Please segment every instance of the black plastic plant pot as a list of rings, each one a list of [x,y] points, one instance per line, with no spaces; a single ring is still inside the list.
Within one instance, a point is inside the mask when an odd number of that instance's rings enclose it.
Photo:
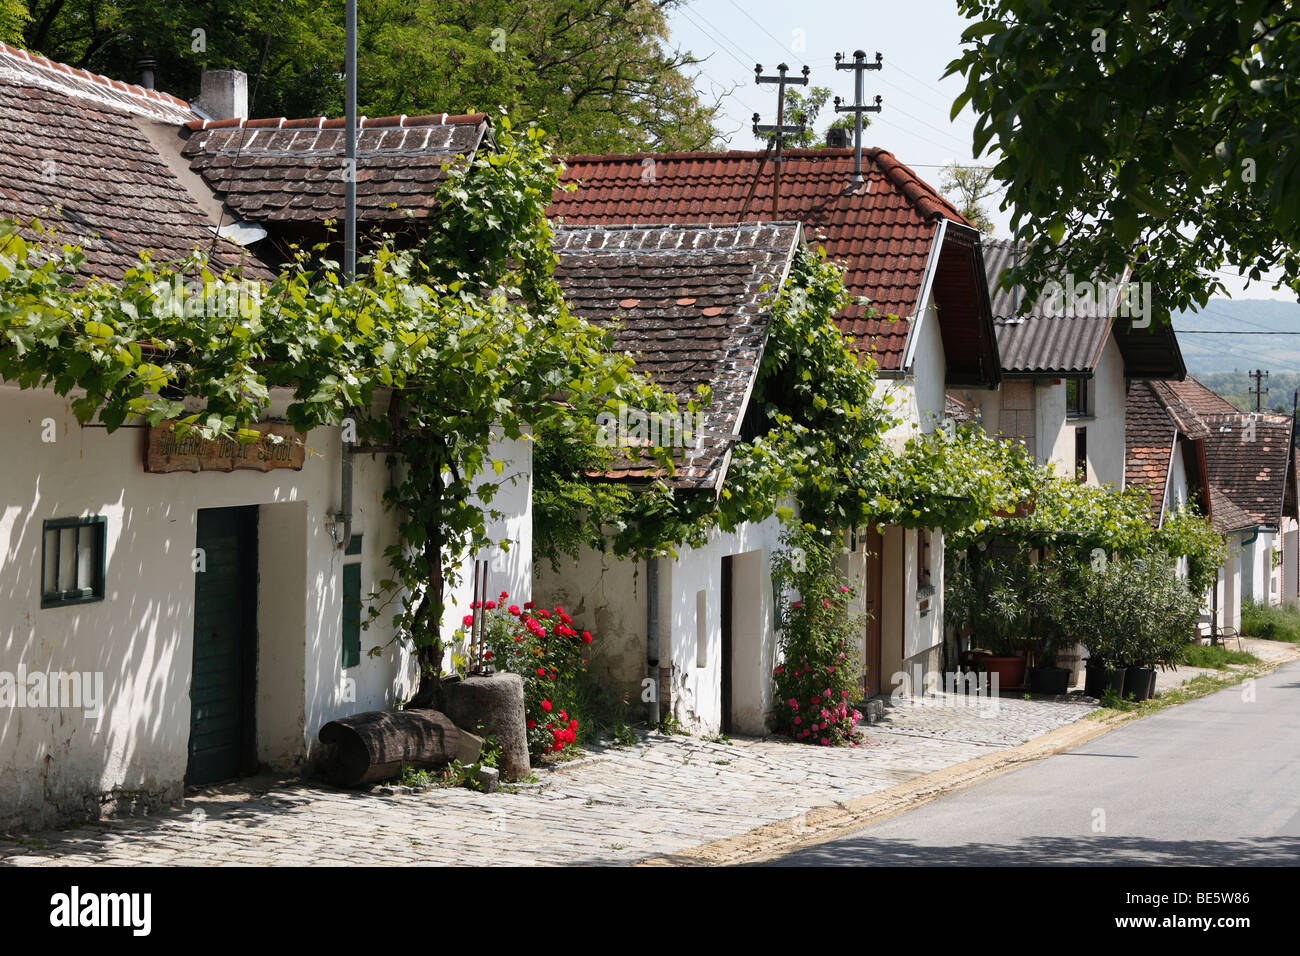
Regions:
[[[1131,666],[1126,669],[1124,688],[1126,694],[1132,696],[1134,700],[1141,701],[1149,699],[1155,695],[1156,669],[1152,666]]]
[[[1068,668],[1053,667],[1051,668],[1034,668],[1030,674],[1030,692],[1037,694],[1059,696],[1068,693],[1069,680],[1071,672]]]
[[[1085,695],[1099,699],[1103,697],[1108,690],[1114,691],[1118,696],[1123,697],[1125,686],[1126,668],[1112,668],[1106,665],[1089,663],[1085,670]]]

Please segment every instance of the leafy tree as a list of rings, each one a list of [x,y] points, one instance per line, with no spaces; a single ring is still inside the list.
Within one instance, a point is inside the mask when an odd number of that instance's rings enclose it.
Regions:
[[[785,144],[792,148],[824,148],[826,144],[826,131],[818,133],[816,124],[821,113],[826,107],[832,93],[831,87],[810,86],[806,94],[800,93],[799,88],[793,87],[785,89],[784,115],[786,124],[794,124],[802,116],[806,126],[804,132],[785,137]],[[838,116],[826,126],[827,130],[834,128],[854,129],[852,116]],[[869,125],[869,117],[863,115],[863,129]]]
[[[996,187],[992,185],[993,169],[989,167],[967,166],[952,163],[942,170],[941,188],[947,193],[963,216],[984,235],[989,236],[994,232],[994,225],[982,205],[983,200],[996,193]]]
[[[23,36],[23,29],[29,17],[26,3],[21,0],[0,0],[0,42],[21,45]]]
[[[666,11],[682,0],[377,0],[360,4],[358,15],[358,107],[365,116],[507,110],[525,122],[544,116],[561,153],[700,148],[714,140],[713,109],[702,105],[683,69],[699,62],[691,54],[669,49]],[[26,46],[54,58],[128,81],[138,81],[137,59],[148,54],[157,60],[158,86],[190,99],[196,97],[203,68],[235,68],[256,76],[265,50],[267,57],[254,108],[259,115],[339,115],[343,108],[344,4],[320,5],[309,0],[196,0],[182,4],[156,0],[28,0],[32,18],[24,33]]]
[[[976,157],[987,151],[997,157],[995,177],[1006,184],[1013,230],[1028,250],[1028,261],[1007,280],[1025,284],[1031,302],[1047,281],[1068,272],[1079,278],[1117,274],[1137,260],[1135,279],[1151,282],[1156,316],[1204,302],[1225,287],[1214,271],[1234,263],[1253,279],[1277,265],[1286,284],[1300,291],[1300,23],[1290,5],[1257,0],[1155,4],[1117,0],[1058,5],[1034,0],[957,0],[960,11],[975,22],[962,34],[968,48],[947,70],[965,76],[966,88],[953,105],[954,116],[970,103],[978,115],[973,144]]]

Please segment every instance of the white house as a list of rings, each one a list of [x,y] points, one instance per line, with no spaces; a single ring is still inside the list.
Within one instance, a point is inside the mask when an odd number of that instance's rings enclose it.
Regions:
[[[66,396],[0,382],[0,423],[10,452],[0,460],[0,831],[155,806],[181,797],[184,787],[270,767],[282,771],[309,767],[318,728],[340,715],[390,706],[411,692],[415,669],[408,653],[390,642],[390,613],[361,629],[364,599],[389,574],[384,549],[397,541],[395,518],[381,503],[391,478],[384,457],[344,446],[340,428],[319,428],[302,437],[278,422],[290,396],[276,393],[262,428],[287,440],[237,448],[217,443],[175,443],[166,431],[133,423],[111,434],[98,424],[78,425]],[[240,181],[240,211],[223,205],[200,171],[227,146],[204,137],[190,151],[193,169],[179,153],[190,137],[213,130],[212,115],[165,94],[111,81],[0,45],[0,218],[40,218],[86,249],[86,273],[113,281],[146,249],[160,262],[212,244],[221,267],[242,263],[251,278],[265,278],[278,253],[264,238],[285,239],[306,233],[332,212],[329,188],[282,189],[322,162],[340,162],[318,118],[300,148],[285,139],[258,147],[257,131],[285,127],[285,119],[248,127],[249,167],[260,165],[261,189],[284,204],[262,202]],[[527,599],[531,582],[531,456],[528,442],[501,442],[491,451],[516,479],[496,496],[490,534],[514,545],[493,560],[490,585]],[[448,154],[475,148],[485,134],[482,118],[396,117],[378,121],[393,137],[410,136],[429,148],[393,154],[418,178],[436,183]],[[446,611],[445,632],[453,630],[470,598],[467,573]],[[236,221],[251,249],[212,239],[214,229]],[[394,162],[372,139],[361,165]],[[379,176],[369,195],[373,207],[387,209]],[[247,129],[236,115],[218,129]],[[426,210],[424,191],[411,201]]]
[[[1131,383],[1127,404],[1127,481],[1130,486],[1146,486],[1151,496],[1152,522],[1157,527],[1178,507],[1189,504],[1207,516],[1224,536],[1229,552],[1214,587],[1206,596],[1205,609],[1217,626],[1240,628],[1242,599],[1275,604],[1294,600],[1296,503],[1292,425],[1289,416],[1246,415],[1192,377],[1180,381],[1139,381]]]
[[[1066,305],[1045,299],[1021,314],[1023,294],[1017,286],[1007,290],[998,284],[1003,272],[1018,261],[1019,250],[1011,240],[986,240],[984,258],[992,299],[1003,378],[997,390],[957,389],[950,394],[971,408],[987,433],[1021,439],[1039,464],[1053,464],[1056,473],[1091,483],[1125,487],[1125,466],[1127,385],[1133,379],[1182,379],[1187,373],[1176,338],[1169,326],[1142,327],[1140,319],[1120,315],[1123,299],[1118,281],[1098,299],[1081,296]]]
[[[845,287],[855,300],[838,317],[838,325],[860,353],[875,360],[881,390],[891,395],[901,423],[891,436],[901,443],[912,432],[932,429],[944,419],[946,387],[990,388],[1000,380],[998,354],[978,234],[951,204],[890,153],[874,147],[861,154],[862,181],[853,181],[854,150],[829,148],[784,151],[779,190],[762,151],[746,151],[574,156],[567,159],[563,183],[577,188],[556,193],[550,215],[563,224],[742,222],[789,220],[802,222],[806,236],[845,269]],[[869,526],[847,537],[844,569],[860,592],[859,607],[869,619],[863,637],[864,693],[891,691],[893,676],[904,669],[940,670],[943,665],[942,601],[943,545],[941,532]]]

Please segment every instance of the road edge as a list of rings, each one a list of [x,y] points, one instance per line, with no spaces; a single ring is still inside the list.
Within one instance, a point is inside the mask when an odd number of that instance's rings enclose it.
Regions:
[[[842,837],[916,808],[939,797],[954,793],[1095,739],[1127,723],[1149,716],[1159,710],[1148,713],[1114,712],[1097,718],[1094,711],[1074,722],[1017,745],[920,776],[869,795],[835,805],[814,807],[805,813],[681,851],[637,861],[636,866],[732,866],[765,862]],[[1298,658],[1289,655],[1243,676],[1243,680],[1269,673]],[[1175,708],[1191,700],[1173,704]]]

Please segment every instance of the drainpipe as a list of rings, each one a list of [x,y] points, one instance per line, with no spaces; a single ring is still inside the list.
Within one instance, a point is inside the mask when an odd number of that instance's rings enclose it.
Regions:
[[[658,599],[659,571],[658,558],[650,556],[647,560],[647,580],[646,584],[647,606],[647,626],[646,659],[648,676],[652,681],[650,699],[647,706],[647,720],[651,730],[657,728],[660,722],[659,689],[659,622]]]
[[[341,445],[341,499],[339,512],[335,514],[335,522],[342,525],[342,532],[337,540],[339,549],[345,551],[349,545],[352,536],[353,462],[353,454],[351,443],[344,441]]]

